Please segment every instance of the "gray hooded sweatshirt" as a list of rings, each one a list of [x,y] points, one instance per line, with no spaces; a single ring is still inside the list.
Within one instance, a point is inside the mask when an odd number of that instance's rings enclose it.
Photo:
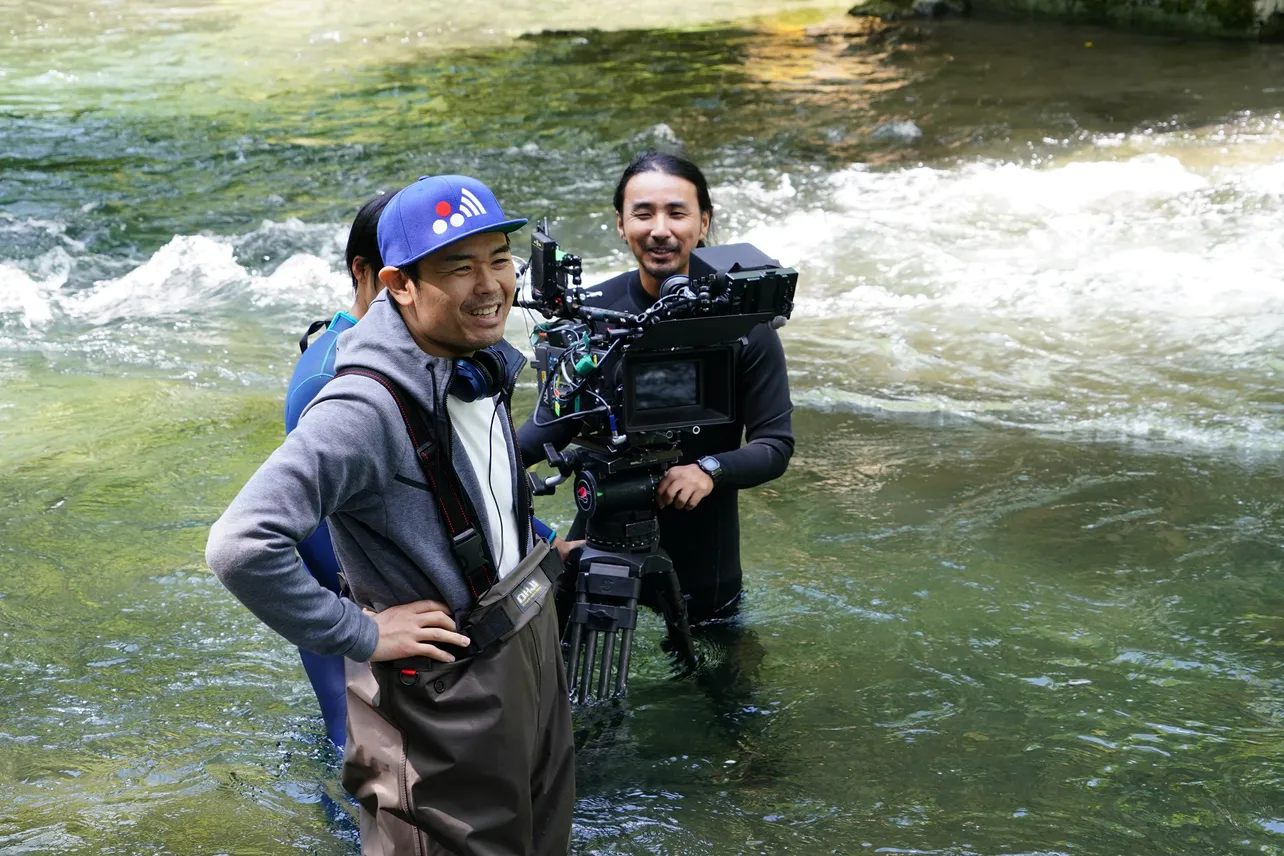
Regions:
[[[210,531],[206,560],[220,581],[262,621],[292,643],[314,652],[365,661],[373,654],[378,638],[377,625],[361,608],[381,609],[424,599],[444,600],[458,619],[476,602],[450,549],[450,540],[394,399],[380,383],[364,376],[343,376],[330,381],[303,414],[296,428],[250,479]],[[474,525],[482,534],[490,531],[482,489],[448,418],[446,395],[455,371],[455,360],[427,355],[415,342],[385,291],[378,296],[361,322],[339,336],[335,371],[359,367],[374,369],[400,384],[419,403],[438,438],[450,438],[454,467],[479,516]],[[498,405],[513,467],[515,513],[522,530],[518,539],[523,556],[532,546],[530,503],[514,438],[509,410],[514,382],[525,361],[515,349],[501,341],[509,372]],[[314,580],[294,550],[325,518],[352,600],[336,595]]]

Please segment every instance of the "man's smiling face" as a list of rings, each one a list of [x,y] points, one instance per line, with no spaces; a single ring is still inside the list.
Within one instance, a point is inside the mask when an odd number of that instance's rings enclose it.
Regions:
[[[506,320],[514,299],[516,276],[507,235],[497,232],[487,232],[470,236],[448,245],[419,260],[413,267],[413,278],[405,275],[411,272],[385,268],[384,274],[396,271],[395,283],[382,276],[411,334],[424,351],[437,356],[456,357],[468,355],[498,342],[502,337]]]
[[[700,210],[696,186],[686,179],[658,171],[647,171],[634,175],[625,187],[622,210],[617,213],[617,230],[639,262],[647,291],[658,290],[658,286],[667,277],[688,271],[690,253],[706,235],[709,223],[709,213]]]

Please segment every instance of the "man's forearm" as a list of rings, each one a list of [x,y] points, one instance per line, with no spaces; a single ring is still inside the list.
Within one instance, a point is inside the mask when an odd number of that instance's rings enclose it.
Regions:
[[[723,485],[740,489],[752,488],[780,477],[786,470],[793,452],[793,438],[763,437],[750,442],[741,448],[716,455],[723,472]]]
[[[747,442],[743,447],[716,456],[723,470],[725,483],[736,488],[751,488],[780,477],[786,470],[795,448],[791,422],[793,409],[783,348],[776,331],[765,325],[760,325],[750,334],[740,367],[739,390],[742,412],[745,416],[745,435]]]
[[[378,415],[369,407],[331,400],[308,411],[298,427],[249,480],[211,530],[206,554],[207,562],[221,582],[264,623],[296,645],[326,655],[342,655],[360,660],[368,659],[377,641],[377,627],[356,605],[325,588],[312,577],[296,554],[297,544],[314,531],[322,520],[352,495],[377,480],[377,468],[367,450],[371,431],[379,428]]]
[[[557,418],[552,412],[541,404],[537,406],[536,411],[518,428],[517,439],[523,463],[529,467],[546,460],[544,445],[550,443],[559,451],[569,445],[578,433],[581,423],[574,419],[549,425],[536,424],[537,417],[540,423]]]
[[[295,552],[292,540],[263,526],[244,520],[240,514],[224,515],[212,529],[207,551],[207,562],[221,582],[261,621],[293,644],[319,654],[343,656],[356,660],[368,660],[377,642],[377,630],[372,619],[362,613],[357,605],[322,586],[307,570]]]

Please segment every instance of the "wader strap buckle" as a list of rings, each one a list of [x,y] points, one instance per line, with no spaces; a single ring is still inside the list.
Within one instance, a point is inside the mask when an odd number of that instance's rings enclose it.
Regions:
[[[452,551],[470,585],[471,590],[483,592],[491,585],[491,570],[488,547],[476,529],[470,527],[452,538]]]
[[[548,552],[543,558],[540,563],[540,567],[544,572],[550,583],[555,587],[565,570],[565,565],[562,560],[560,554],[554,549],[550,548]]]

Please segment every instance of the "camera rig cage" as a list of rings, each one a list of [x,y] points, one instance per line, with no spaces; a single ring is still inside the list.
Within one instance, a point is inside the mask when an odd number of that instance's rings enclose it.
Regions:
[[[535,326],[531,339],[540,384],[534,423],[539,427],[570,421],[578,422],[577,447],[561,453],[548,444],[544,452],[559,474],[543,479],[531,474],[533,493],[545,496],[574,474],[574,499],[585,524],[586,546],[578,559],[574,605],[568,618],[568,684],[580,703],[625,694],[638,604],[645,578],[655,578],[658,606],[681,657],[692,666],[695,658],[683,600],[670,558],[660,546],[655,494],[664,473],[680,459],[680,434],[736,420],[736,343],[760,323],[780,328],[791,314],[798,275],[748,243],[698,248],[691,253],[688,275],[674,275],[663,282],[656,303],[638,314],[589,306],[601,293],[583,287],[581,257],[561,251],[544,222],[532,235],[529,296],[516,302],[551,319]]]

